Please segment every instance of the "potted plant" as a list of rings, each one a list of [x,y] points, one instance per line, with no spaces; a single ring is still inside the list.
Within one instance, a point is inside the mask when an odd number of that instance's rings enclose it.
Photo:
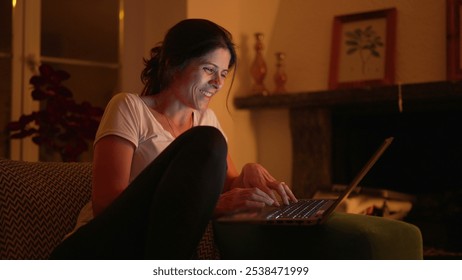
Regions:
[[[74,99],[71,91],[61,83],[71,77],[66,71],[52,69],[51,65],[43,64],[39,68],[39,74],[34,76],[30,79],[30,83],[33,87],[32,94],[32,99],[40,102],[40,110],[27,114],[22,115],[19,120],[10,122],[7,126],[7,131],[11,132],[10,137],[14,139],[19,139],[27,137],[32,137],[32,141],[39,146],[44,147],[47,152],[55,152],[59,154],[62,160],[67,162],[74,161],[78,161],[81,154],[88,150],[89,145],[94,139],[103,111],[103,109],[93,106],[88,102],[77,103]]]

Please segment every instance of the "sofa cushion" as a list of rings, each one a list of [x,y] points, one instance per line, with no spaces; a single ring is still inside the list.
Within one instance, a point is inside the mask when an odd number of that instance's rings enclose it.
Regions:
[[[82,206],[89,201],[91,193],[91,163],[23,162],[0,158],[0,259],[46,259],[53,249],[74,226],[76,218]]]

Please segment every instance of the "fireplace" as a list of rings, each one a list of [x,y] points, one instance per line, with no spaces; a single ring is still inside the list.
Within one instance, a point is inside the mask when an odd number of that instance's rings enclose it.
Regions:
[[[386,112],[375,113],[356,111],[336,112],[332,114],[333,182],[338,183],[348,183],[386,136],[394,136],[395,140],[388,150],[363,181],[365,185],[397,190],[413,194],[426,193],[456,188],[462,188],[462,130],[462,106],[460,111],[436,111]]]
[[[302,93],[264,97],[256,96],[235,99],[235,105],[239,108],[278,108],[285,107],[290,110],[290,119],[293,147],[293,186],[303,186],[293,191],[299,196],[312,196],[318,188],[333,184],[348,184],[366,161],[386,137],[395,136],[394,142],[361,183],[364,187],[387,189],[414,195],[417,199],[406,220],[420,227],[423,234],[427,257],[462,258],[462,224],[460,217],[462,212],[462,131],[459,131],[462,126],[462,83],[447,81],[397,86]]]
[[[332,179],[334,183],[348,184],[362,165],[385,137],[394,135],[395,141],[360,184],[369,188],[378,188],[392,190],[414,195],[416,199],[413,208],[405,220],[418,226],[423,234],[427,257],[444,257],[455,256],[462,257],[462,241],[462,225],[461,221],[462,209],[462,141],[460,128],[462,123],[462,106],[460,110],[449,109],[442,111],[433,109],[397,112],[382,111],[368,112],[346,110],[338,111],[332,114]]]

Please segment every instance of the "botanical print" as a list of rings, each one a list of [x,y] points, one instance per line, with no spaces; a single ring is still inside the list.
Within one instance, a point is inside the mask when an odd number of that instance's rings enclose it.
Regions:
[[[386,23],[385,19],[373,19],[356,22],[345,23],[342,27],[341,45],[339,63],[339,82],[363,81],[366,80],[380,79],[384,76],[386,35]]]
[[[346,31],[345,35],[347,39],[344,43],[347,45],[347,49],[346,54],[351,55],[358,54],[361,60],[361,72],[366,76],[366,65],[369,60],[373,57],[381,57],[379,48],[383,48],[384,45],[380,36],[376,33],[371,25],[369,25],[363,29],[357,28],[352,31]]]

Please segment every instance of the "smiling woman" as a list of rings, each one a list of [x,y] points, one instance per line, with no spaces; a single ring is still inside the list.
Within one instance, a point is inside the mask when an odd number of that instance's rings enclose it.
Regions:
[[[226,138],[215,113],[208,107],[210,101],[221,89],[229,72],[236,64],[236,54],[231,35],[228,31],[212,22],[204,19],[188,19],[180,22],[170,29],[162,42],[152,49],[150,58],[145,60],[145,68],[141,76],[145,86],[141,95],[126,93],[121,93],[112,98],[105,110],[95,140],[94,148],[92,201],[84,208],[77,224],[78,229],[65,240],[54,252],[52,258],[67,259],[188,259],[192,257],[211,218],[237,211],[246,211],[279,204],[275,192],[279,195],[285,204],[296,199],[286,184],[276,181],[260,164],[246,164],[240,174],[236,170],[228,153]]]
[[[152,99],[152,108],[161,114],[166,115],[171,119],[173,114],[180,117],[172,120],[178,125],[182,125],[177,121],[182,121],[188,123],[191,116],[190,111],[193,110],[205,111],[208,107],[210,100],[223,86],[228,72],[230,57],[230,53],[228,49],[218,48],[205,55],[199,59],[192,59],[190,63],[182,71],[175,75],[175,83],[164,90],[156,94],[146,95],[146,99]],[[181,118],[181,114],[178,114],[177,110],[185,111],[186,118]],[[166,107],[172,107],[172,102],[178,105],[170,110]],[[176,100],[172,100],[173,95]]]

